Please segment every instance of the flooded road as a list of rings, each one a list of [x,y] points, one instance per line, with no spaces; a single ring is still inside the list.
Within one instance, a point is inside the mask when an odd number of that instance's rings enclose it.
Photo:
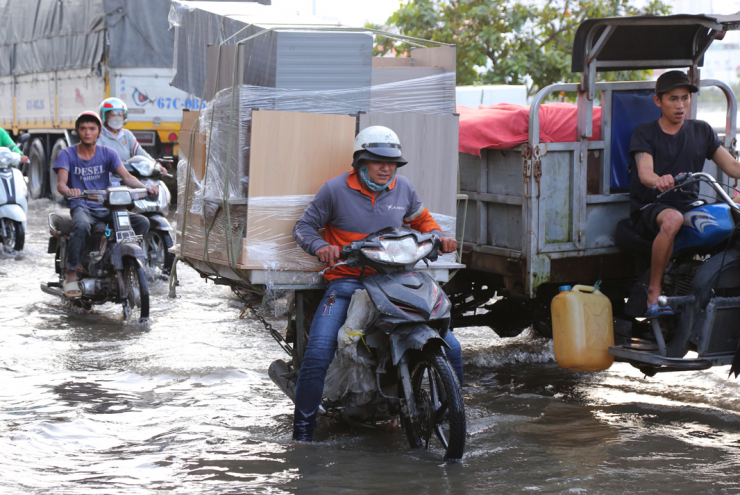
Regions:
[[[192,269],[179,264],[178,299],[168,299],[166,281],[151,285],[151,324],[147,327],[122,323],[120,306],[109,304],[85,313],[39,291],[39,282],[53,280],[53,256],[46,253],[48,234],[46,216],[56,207],[47,201],[32,201],[25,254],[19,259],[0,259],[0,382],[0,493],[123,494],[166,492],[189,494],[254,493],[418,493],[431,494],[496,493],[740,493],[740,382],[726,379],[728,368],[644,378],[638,370],[619,363],[602,374],[564,371],[553,362],[551,343],[528,335],[501,340],[489,329],[467,329],[455,332],[463,346],[466,380],[465,394],[469,433],[466,458],[460,464],[443,464],[441,451],[409,451],[403,432],[355,430],[321,419],[313,446],[291,443],[292,405],[267,378],[268,365],[284,353],[257,321],[238,319],[243,304],[226,288],[205,283]],[[275,328],[284,328],[283,320],[271,319]]]

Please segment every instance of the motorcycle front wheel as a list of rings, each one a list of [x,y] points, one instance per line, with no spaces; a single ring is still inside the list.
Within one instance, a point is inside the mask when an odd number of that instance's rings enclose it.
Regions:
[[[418,421],[412,423],[407,417],[402,421],[410,444],[412,448],[424,447],[428,449],[434,437],[445,450],[445,460],[460,460],[463,456],[466,438],[466,424],[464,404],[461,390],[454,371],[441,348],[423,350],[421,359],[416,362],[411,373],[411,379],[415,402],[419,415]]]
[[[124,319],[132,321],[137,320],[143,322],[147,320],[149,315],[149,294],[147,281],[144,269],[138,261],[132,258],[124,258],[123,285],[125,292],[124,297],[125,301],[123,306],[124,312]]]
[[[25,230],[22,223],[4,218],[2,221],[4,234],[2,234],[2,248],[6,253],[10,253],[14,251],[20,251],[23,249],[25,240]]]

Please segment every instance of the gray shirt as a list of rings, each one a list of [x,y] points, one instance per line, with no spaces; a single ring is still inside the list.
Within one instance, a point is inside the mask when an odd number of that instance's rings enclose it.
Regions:
[[[118,155],[122,162],[127,160],[133,156],[139,155],[152,159],[150,155],[141,147],[132,132],[126,129],[120,129],[115,137],[104,125],[96,144],[111,147]]]

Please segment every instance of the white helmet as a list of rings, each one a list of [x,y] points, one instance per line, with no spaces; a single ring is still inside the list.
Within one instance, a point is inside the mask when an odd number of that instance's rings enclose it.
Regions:
[[[407,164],[402,155],[402,148],[398,137],[394,131],[384,126],[370,126],[359,132],[355,139],[353,151],[353,155],[354,161],[353,166],[357,166],[359,161],[365,159],[377,161],[395,162],[399,167]]]

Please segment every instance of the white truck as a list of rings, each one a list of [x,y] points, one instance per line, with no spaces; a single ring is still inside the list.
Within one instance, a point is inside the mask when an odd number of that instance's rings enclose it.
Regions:
[[[42,0],[6,0],[0,21],[0,125],[22,141],[22,149],[30,159],[25,168],[31,197],[55,196],[56,177],[51,167],[62,149],[77,142],[73,124],[78,114],[85,110],[97,110],[101,101],[110,96],[121,98],[129,108],[128,128],[133,132],[142,146],[154,156],[176,155],[183,109],[199,109],[201,100],[169,85],[174,73],[173,66],[174,34],[168,27],[169,0],[66,0],[62,3]]]

